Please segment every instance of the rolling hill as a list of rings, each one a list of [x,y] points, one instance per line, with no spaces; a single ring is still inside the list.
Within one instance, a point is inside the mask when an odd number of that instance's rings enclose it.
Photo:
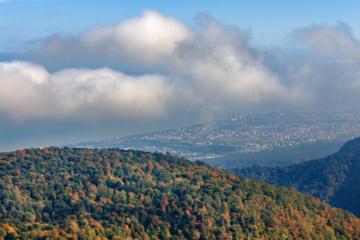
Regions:
[[[248,239],[360,239],[360,220],[347,211],[334,208],[311,196],[302,194],[295,190],[272,185],[254,180],[247,180],[201,162],[192,163],[185,159],[159,153],[149,153],[138,151],[127,151],[112,149],[79,149],[50,147],[42,149],[28,149],[5,153],[0,153],[0,239]]]
[[[345,209],[360,217],[360,137],[349,141],[336,153],[326,157],[316,160],[308,161],[296,164],[286,167],[266,167],[236,168],[230,169],[233,173],[252,179],[256,179],[270,183],[288,187],[293,187],[304,193],[310,194],[322,200],[327,202],[333,206]]]

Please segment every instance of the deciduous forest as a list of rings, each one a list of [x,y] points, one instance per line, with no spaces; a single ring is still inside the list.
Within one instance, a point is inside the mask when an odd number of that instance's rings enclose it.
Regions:
[[[256,179],[270,183],[288,187],[293,187],[302,192],[317,197],[321,200],[327,202],[333,206],[348,210],[360,217],[360,183],[359,179],[360,173],[360,138],[356,138],[347,142],[338,152],[326,157],[317,160],[307,161],[286,167],[265,167],[235,168],[231,169],[236,175],[240,175],[252,179]]]
[[[165,154],[136,151],[125,151],[114,149],[92,149],[92,150],[50,147],[42,149],[28,149],[0,154],[0,239],[360,239],[360,220],[350,213],[343,210],[334,208],[314,197],[302,194],[295,190],[243,178],[199,162],[192,163],[185,159]]]

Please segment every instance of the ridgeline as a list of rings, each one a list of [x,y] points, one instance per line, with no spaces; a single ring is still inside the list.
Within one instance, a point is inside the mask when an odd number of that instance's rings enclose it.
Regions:
[[[326,157],[316,160],[308,161],[296,164],[286,167],[264,167],[238,168],[229,169],[234,173],[251,179],[256,179],[270,183],[288,187],[293,187],[304,193],[310,194],[320,199],[329,203],[330,205],[348,210],[358,216],[360,216],[360,137],[349,141],[336,153]]]

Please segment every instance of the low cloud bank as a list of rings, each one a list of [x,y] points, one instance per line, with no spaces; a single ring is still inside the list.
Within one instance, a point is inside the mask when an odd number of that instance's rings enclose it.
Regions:
[[[143,115],[148,117],[157,116],[164,116],[166,109],[166,104],[168,97],[172,90],[167,86],[163,77],[155,75],[146,75],[138,77],[134,77],[125,75],[107,68],[94,70],[86,69],[68,69],[51,74],[42,67],[31,63],[15,61],[10,63],[0,63],[0,111],[9,115],[19,121],[37,118],[74,118],[86,120],[86,119],[100,121],[107,118],[110,120],[119,116],[123,118],[137,118]]]
[[[296,30],[289,36],[289,45],[276,49],[261,49],[251,46],[251,34],[236,27],[221,24],[211,17],[205,15],[199,16],[197,28],[191,28],[175,19],[153,11],[145,11],[143,16],[131,19],[109,26],[97,26],[77,36],[51,36],[43,42],[40,49],[44,60],[54,65],[75,62],[79,65],[85,65],[90,59],[98,65],[109,63],[117,69],[88,67],[80,68],[68,68],[51,73],[40,64],[22,61],[4,62],[0,63],[0,113],[18,121],[25,121],[31,119],[76,119],[82,121],[106,122],[121,119],[140,120],[177,117],[176,114],[205,115],[214,115],[228,111],[240,112],[244,109],[278,107],[308,106],[316,104],[351,103],[359,100],[360,84],[360,41],[355,39],[350,28],[345,23],[334,26],[317,25]],[[125,65],[142,74],[125,74],[126,70],[120,68]]]

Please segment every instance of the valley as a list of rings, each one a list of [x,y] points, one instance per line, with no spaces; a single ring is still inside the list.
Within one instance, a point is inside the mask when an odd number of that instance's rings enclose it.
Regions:
[[[329,110],[308,111],[300,110],[274,112],[252,115],[205,124],[193,125],[193,126],[123,137],[113,138],[101,141],[94,141],[68,145],[70,147],[135,149],[152,152],[156,151],[184,157],[192,161],[201,160],[215,166],[223,168],[234,167],[243,167],[256,165],[265,166],[289,165],[293,163],[323,157],[337,151],[346,141],[360,135],[360,113],[340,108]]]

